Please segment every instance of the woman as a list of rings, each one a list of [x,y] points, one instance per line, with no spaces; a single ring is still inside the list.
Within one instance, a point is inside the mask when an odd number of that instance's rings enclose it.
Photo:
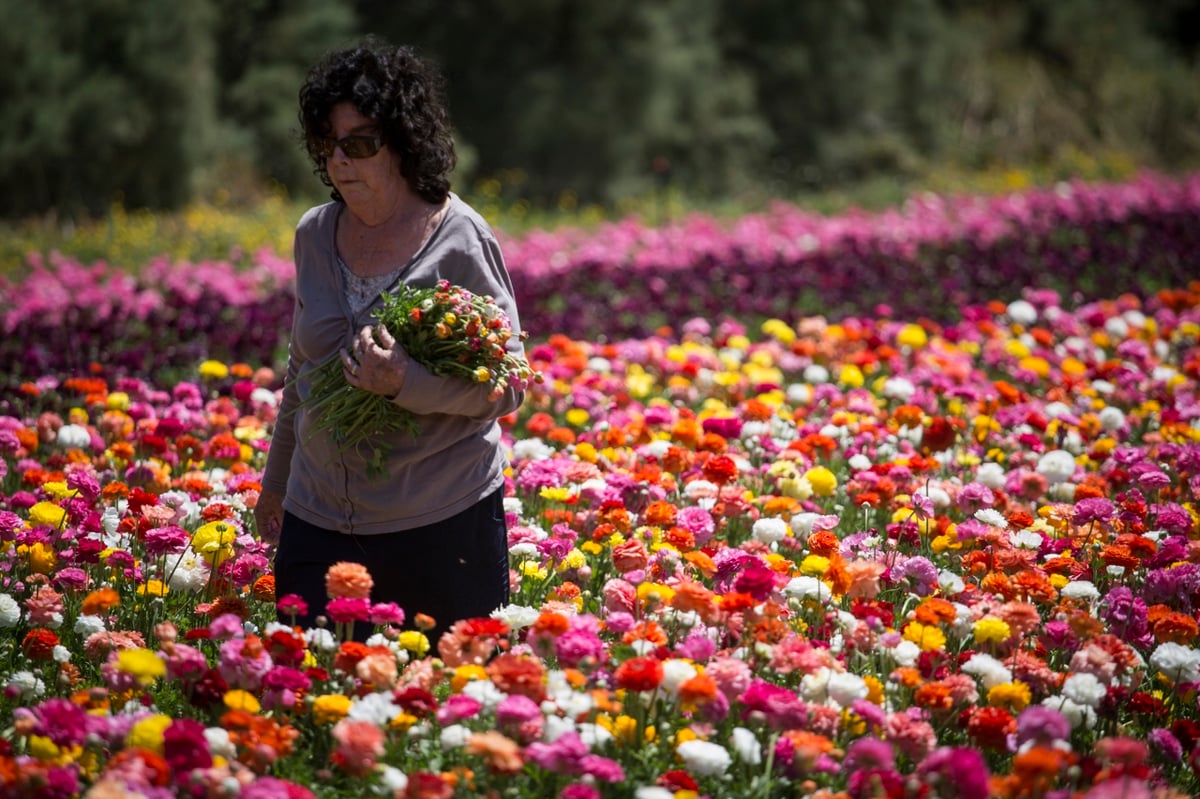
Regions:
[[[299,594],[309,607],[299,624],[310,627],[326,607],[325,574],[332,563],[348,560],[366,565],[374,579],[372,602],[397,602],[411,623],[419,613],[435,618],[431,644],[455,620],[487,614],[508,601],[508,560],[503,497],[505,458],[497,419],[518,409],[524,393],[511,387],[498,399],[489,399],[489,387],[453,377],[439,377],[411,359],[373,318],[382,293],[402,283],[427,288],[442,279],[495,299],[513,323],[509,349],[523,356],[513,290],[496,238],[486,222],[449,189],[448,175],[456,160],[438,72],[409,51],[369,38],[358,47],[331,54],[313,68],[300,92],[300,118],[307,150],[322,181],[332,188],[332,202],[310,209],[299,222],[295,236],[296,300],[283,399],[254,514],[261,537],[279,541],[275,563],[277,595]],[[418,415],[419,436],[398,433],[389,443],[385,475],[381,477],[354,451],[342,452],[328,436],[314,432],[312,413],[302,403],[309,393],[313,370],[338,352],[348,383],[383,395]]]

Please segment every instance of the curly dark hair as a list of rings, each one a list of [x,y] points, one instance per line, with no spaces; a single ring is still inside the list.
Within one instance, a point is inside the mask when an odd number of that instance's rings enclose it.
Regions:
[[[337,201],[342,199],[329,177],[320,143],[331,135],[330,117],[334,106],[342,102],[351,102],[358,111],[378,124],[386,145],[399,155],[400,171],[414,191],[431,203],[442,203],[450,189],[449,175],[456,162],[450,122],[444,95],[444,78],[432,64],[422,59],[410,48],[393,46],[378,38],[368,36],[355,47],[330,53],[311,69],[299,93],[299,115],[305,147],[322,182],[333,189],[331,196]]]

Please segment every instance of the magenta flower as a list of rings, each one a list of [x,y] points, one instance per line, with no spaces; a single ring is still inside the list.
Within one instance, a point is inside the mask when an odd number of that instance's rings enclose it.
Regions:
[[[329,600],[326,606],[326,613],[334,622],[342,624],[368,620],[371,612],[370,599],[363,597],[339,597]]]
[[[929,754],[917,767],[916,774],[919,780],[925,784],[955,785],[956,799],[988,799],[990,792],[988,783],[989,771],[986,763],[981,753],[975,749],[942,747]]]

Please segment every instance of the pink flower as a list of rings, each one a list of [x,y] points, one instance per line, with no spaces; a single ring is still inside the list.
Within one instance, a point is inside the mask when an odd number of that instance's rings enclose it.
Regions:
[[[397,604],[393,602],[386,602],[372,605],[369,612],[369,620],[371,624],[381,626],[387,625],[402,626],[406,618],[404,610]]]
[[[385,737],[383,731],[373,723],[361,720],[343,719],[334,726],[332,734],[337,742],[332,758],[333,762],[351,774],[356,775],[363,775],[372,770],[378,759],[384,752]]]
[[[628,613],[633,613],[636,606],[636,590],[633,585],[626,581],[618,578],[612,578],[605,583],[602,590],[604,598],[605,608],[611,612],[618,611]]]
[[[347,623],[366,620],[370,617],[371,608],[369,600],[365,598],[340,597],[329,600],[326,606],[326,613],[335,623]]]

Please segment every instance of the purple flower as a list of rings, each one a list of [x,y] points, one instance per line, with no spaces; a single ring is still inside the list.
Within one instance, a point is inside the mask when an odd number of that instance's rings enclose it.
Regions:
[[[1156,728],[1149,733],[1148,741],[1152,749],[1164,759],[1170,763],[1178,763],[1183,757],[1183,748],[1181,743],[1175,735],[1165,728]]]
[[[1070,721],[1058,710],[1042,705],[1031,705],[1022,711],[1017,718],[1016,742],[1018,746],[1031,742],[1046,744],[1062,740],[1068,740],[1071,733]]]
[[[916,556],[906,560],[891,572],[891,577],[894,582],[900,584],[906,584],[910,591],[919,596],[926,596],[932,593],[938,582],[938,575],[936,566],[927,559],[921,556]]]
[[[1134,597],[1131,590],[1123,585],[1112,589],[1105,598],[1102,604],[1101,614],[1111,633],[1130,643],[1141,643],[1149,640],[1147,612],[1147,605],[1141,597]]]
[[[1102,497],[1088,497],[1078,501],[1075,505],[1072,518],[1072,522],[1078,525],[1086,525],[1096,521],[1109,522],[1114,518],[1116,509],[1111,501]]]

